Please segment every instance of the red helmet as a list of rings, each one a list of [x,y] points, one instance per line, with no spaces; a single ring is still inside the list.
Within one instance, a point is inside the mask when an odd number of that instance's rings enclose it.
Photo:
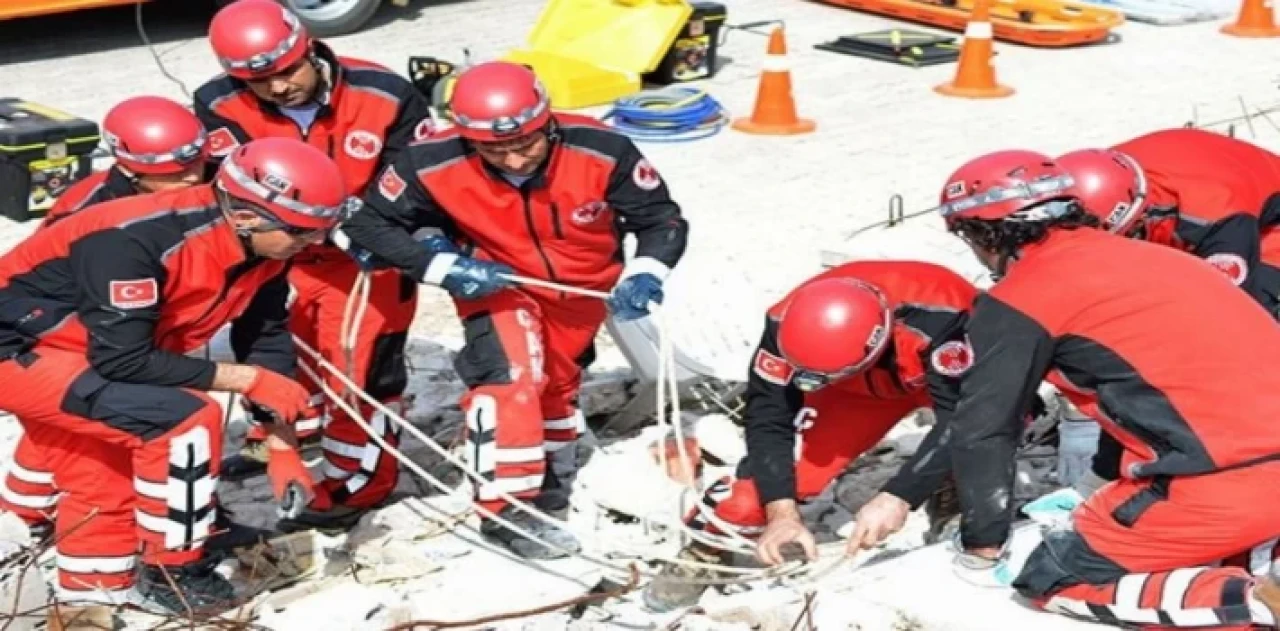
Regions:
[[[199,119],[183,105],[165,98],[153,96],[142,96],[128,99],[117,104],[107,114],[102,124],[103,136],[115,159],[116,163],[134,174],[168,174],[181,173],[205,158],[205,131]]]
[[[1106,229],[1113,233],[1128,234],[1143,214],[1148,191],[1145,173],[1135,160],[1123,153],[1108,149],[1086,149],[1067,153],[1057,158],[1058,164],[1069,172],[1075,181],[1077,196],[1084,210],[1098,218]]]
[[[1035,152],[1023,150],[1006,150],[983,155],[966,163],[949,177],[941,195],[939,210],[949,226],[959,219],[1038,221],[1051,217],[1043,202],[1056,199],[1074,198],[1073,181],[1069,173],[1048,156]]]
[[[282,226],[305,230],[329,229],[338,221],[344,218],[351,207],[342,175],[336,163],[320,150],[298,140],[281,137],[268,137],[251,141],[239,147],[224,160],[215,179],[216,186],[234,200],[251,205],[249,209]]]
[[[450,116],[464,138],[475,141],[495,141],[522,136],[543,128],[551,118],[550,102],[545,89],[532,70],[522,65],[508,62],[488,62],[465,69],[456,79],[449,104]]]
[[[797,369],[792,381],[803,390],[813,390],[832,382],[865,370],[882,356],[890,341],[892,314],[885,296],[877,287],[855,278],[833,277],[813,281],[797,289],[791,296],[779,318],[778,341],[779,349],[785,360]]]
[[[239,0],[222,9],[214,16],[209,29],[209,41],[217,59],[228,75],[244,80],[266,77],[281,72],[303,58],[310,48],[311,41],[308,33],[295,14],[273,0]]]

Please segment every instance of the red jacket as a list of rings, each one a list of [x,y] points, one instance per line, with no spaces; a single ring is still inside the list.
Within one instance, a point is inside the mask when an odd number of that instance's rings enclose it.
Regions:
[[[636,256],[670,269],[684,253],[688,227],[660,176],[629,139],[584,116],[557,113],[555,139],[548,160],[530,180],[517,187],[485,163],[452,128],[411,145],[366,193],[365,208],[344,223],[343,231],[356,244],[423,282],[438,282],[448,270],[432,268],[433,256],[415,243],[410,233],[421,228],[436,227],[488,258],[510,265],[519,274],[602,291],[611,289],[622,273],[622,236],[628,232],[637,235]],[[558,292],[526,287],[534,296],[557,297]]]
[[[316,57],[331,70],[332,82],[318,96],[320,107],[310,128],[305,130],[274,105],[258,99],[243,81],[223,75],[201,86],[195,93],[194,110],[207,129],[211,157],[214,165],[241,144],[255,138],[286,137],[302,140],[326,152],[339,166],[350,194],[359,197],[381,167],[391,162],[416,135],[426,132],[419,125],[429,117],[429,104],[409,81],[372,62],[335,56],[327,46],[316,42]],[[346,255],[326,247],[328,256]],[[317,254],[317,248],[307,248],[310,254]]]
[[[940,431],[949,425],[950,414],[959,395],[959,379],[973,358],[964,337],[965,324],[978,290],[970,283],[947,268],[923,262],[905,261],[861,261],[841,265],[805,281],[769,310],[763,336],[754,356],[746,393],[746,438],[756,482],[763,503],[794,497],[794,420],[804,404],[804,394],[790,382],[794,370],[780,355],[777,338],[779,319],[795,291],[811,283],[826,278],[855,278],[876,285],[885,295],[895,316],[890,347],[880,361],[870,369],[826,386],[851,395],[849,405],[857,405],[857,398],[912,400],[920,407],[932,407],[938,417],[935,427],[912,460],[922,460],[939,446]],[[925,501],[949,471],[949,458],[932,458],[928,466],[903,466],[904,472],[885,488],[916,507]],[[869,440],[878,440],[891,426],[867,429]]]
[[[1149,197],[1144,227],[1146,240],[1189,252],[1212,263],[1265,306],[1275,307],[1275,290],[1264,287],[1268,282],[1254,274],[1260,264],[1260,234],[1264,228],[1280,222],[1280,157],[1249,143],[1205,130],[1177,128],[1150,133],[1117,145],[1114,149],[1130,156],[1141,166],[1148,180]]]
[[[39,227],[46,228],[60,220],[87,207],[103,202],[135,195],[139,192],[128,179],[120,171],[113,167],[104,171],[98,172],[74,184],[63,193],[47,213]]]
[[[1275,432],[1275,419],[1280,417],[1280,373],[1268,368],[1280,352],[1280,329],[1273,320],[1210,267],[1173,250],[1091,229],[1053,230],[1045,240],[1025,247],[1000,281],[977,300],[967,330],[976,358],[965,379],[967,384],[953,416],[953,461],[962,496],[977,498],[1009,498],[1013,457],[1022,429],[1021,418],[1047,374],[1090,414],[1103,418],[1103,429],[1120,441],[1133,456],[1123,475],[1135,478],[1194,475],[1280,458],[1280,432]],[[1001,544],[1009,528],[1008,503],[991,499],[966,508],[965,543],[975,547]]]
[[[239,359],[289,374],[294,366],[293,344],[285,327],[287,288],[284,276],[287,262],[246,257],[245,246],[225,221],[209,185],[200,185],[187,189],[104,202],[89,213],[78,213],[39,231],[0,258],[0,361],[43,346],[84,352],[95,369],[107,380],[208,389],[214,377],[214,362],[184,355],[205,345],[228,321],[235,321],[231,337]]]

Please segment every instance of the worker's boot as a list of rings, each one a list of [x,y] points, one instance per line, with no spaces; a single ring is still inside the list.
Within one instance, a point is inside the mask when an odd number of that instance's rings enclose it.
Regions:
[[[214,533],[205,541],[204,548],[208,553],[224,554],[228,556],[238,549],[249,548],[264,542],[271,536],[270,531],[252,527],[234,521],[234,513],[223,507],[218,507],[213,526]]]
[[[59,631],[110,630],[116,628],[117,619],[114,613],[114,607],[108,605],[95,604],[83,606],[61,605],[49,608],[47,616],[47,631]]]
[[[539,540],[552,544],[556,549],[544,545],[491,519],[486,519],[482,522],[481,533],[488,538],[500,544],[521,557],[528,559],[545,560],[563,558],[581,550],[581,544],[573,534],[561,526],[549,523],[512,505],[507,505],[496,515],[529,533]]]
[[[665,563],[662,570],[649,584],[645,589],[642,596],[646,607],[655,613],[663,613],[686,607],[696,605],[704,593],[716,579],[721,578],[724,574],[713,569],[678,563]],[[725,560],[722,552],[708,545],[695,541],[681,551],[677,557],[678,560],[713,565],[723,565]]]
[[[140,573],[138,587],[139,594],[151,605],[175,614],[185,614],[192,612],[199,614],[218,614],[236,606],[236,595],[233,585],[216,571],[220,556],[214,555],[183,566],[165,566],[143,565]]]
[[[924,535],[924,542],[929,545],[952,538],[959,527],[960,519],[960,508],[958,494],[953,476],[948,475],[940,488],[935,491],[926,502],[924,507],[929,520],[929,529]]]
[[[573,484],[576,479],[578,469],[576,443],[547,454],[546,467],[540,494],[532,502],[538,509],[558,517],[563,517],[570,505],[570,498]]]

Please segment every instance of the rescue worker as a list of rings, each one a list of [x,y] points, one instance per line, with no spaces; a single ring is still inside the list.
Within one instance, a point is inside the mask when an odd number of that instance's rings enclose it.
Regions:
[[[1274,231],[1280,223],[1280,157],[1250,143],[1205,130],[1180,128],[1151,132],[1107,149],[1084,149],[1065,154],[1056,161],[1076,178],[1079,197],[1086,211],[1098,217],[1108,231],[1184,250],[1213,264],[1275,316],[1280,317],[1280,235]],[[1266,252],[1262,247],[1263,235],[1273,234]]]
[[[223,413],[206,391],[235,392],[267,411],[281,424],[271,434],[282,436],[307,407],[307,391],[290,377],[296,363],[286,324],[287,260],[331,229],[348,198],[335,164],[316,149],[288,139],[268,139],[246,144],[229,155],[211,184],[106,202],[39,231],[0,259],[0,407],[16,416],[53,471],[53,482],[62,492],[56,516],[58,593],[61,600],[118,603],[131,598],[136,575],[141,596],[173,612],[222,606],[233,600],[232,586],[217,574],[202,548],[218,512],[212,496],[220,467]],[[244,363],[218,363],[184,354],[202,346],[227,322],[233,322],[232,341]],[[292,458],[289,471],[271,472],[277,497],[294,484],[305,488],[313,483],[300,459]],[[141,572],[134,556],[141,542]],[[273,468],[287,461],[272,457]]]
[[[940,210],[948,225],[998,277],[997,283],[977,299],[967,330],[975,356],[951,420],[951,457],[962,509],[960,566],[979,571],[996,566],[1009,533],[1017,421],[1043,378],[1052,372],[1067,387],[1062,392],[1123,446],[1121,478],[1105,485],[1071,514],[1073,529],[1049,529],[1021,567],[1012,567],[1014,589],[1047,610],[1115,625],[1240,629],[1275,625],[1280,606],[1280,587],[1239,568],[1215,564],[1280,535],[1280,506],[1273,501],[1273,482],[1280,473],[1280,437],[1273,425],[1280,412],[1280,374],[1258,369],[1280,353],[1280,328],[1214,269],[1176,251],[1107,234],[1073,197],[1073,177],[1050,157],[1028,151],[1001,151],[971,160],[953,174],[942,192]],[[1223,343],[1223,327],[1246,343]]]
[[[972,284],[945,267],[914,261],[859,261],[834,268],[806,281],[768,310],[763,335],[749,368],[744,416],[747,452],[735,480],[723,479],[708,487],[702,505],[746,536],[758,536],[757,557],[768,566],[782,563],[782,545],[798,542],[810,560],[817,560],[815,539],[802,522],[796,501],[816,497],[859,456],[876,445],[901,420],[919,407],[932,407],[938,419],[919,449],[877,496],[861,508],[856,519],[860,527],[874,513],[896,529],[940,488],[950,469],[942,437],[959,393],[959,381],[973,359],[963,334],[967,313],[978,292]],[[644,600],[652,610],[665,611],[695,604],[715,572],[672,563],[645,589]],[[713,547],[695,542],[681,557],[704,563],[727,562]],[[695,530],[719,530],[695,508],[685,521]],[[879,536],[857,530],[849,542],[855,548],[861,538]]]
[[[471,67],[459,75],[449,104],[453,125],[409,146],[367,192],[364,207],[345,222],[340,234],[418,282],[441,286],[452,294],[467,340],[454,365],[470,391],[463,397],[470,464],[494,483],[476,489],[480,505],[568,550],[579,546],[573,536],[505,503],[497,494],[500,490],[522,499],[537,498],[542,510],[564,510],[577,465],[575,442],[586,423],[576,402],[583,368],[590,363],[594,339],[609,310],[603,300],[535,286],[512,287],[511,273],[611,293],[613,313],[624,320],[645,316],[651,301],[661,302],[663,282],[686,248],[687,225],[658,172],[629,140],[587,117],[552,112],[544,86],[527,67],[505,62],[490,62]],[[487,519],[483,531],[526,558],[561,555]],[[629,233],[636,237],[636,253],[624,269],[622,236]],[[411,233],[429,226],[444,232],[419,243]]]
[[[339,57],[323,42],[314,40],[292,12],[272,0],[240,0],[217,12],[209,29],[209,43],[226,73],[201,86],[195,93],[195,110],[208,129],[211,159],[215,162],[249,139],[278,136],[300,139],[325,152],[337,162],[348,191],[359,197],[382,165],[390,163],[422,128],[419,124],[429,116],[429,105],[407,80],[371,62]],[[400,409],[407,378],[404,349],[416,309],[416,284],[390,269],[373,274],[365,316],[354,324],[358,332],[349,356],[342,335],[344,316],[360,266],[344,252],[327,243],[313,246],[296,257],[288,279],[296,297],[291,308],[290,329],[369,394],[394,409]],[[324,487],[336,505],[333,511],[308,511],[295,524],[342,529],[354,523],[365,510],[385,500],[397,483],[398,463],[337,407],[326,405],[321,388],[304,380],[312,393],[314,407],[298,428],[304,438],[323,427]],[[392,446],[398,445],[398,428],[363,404],[358,409]],[[253,472],[257,467],[242,458],[233,463],[240,474]],[[244,455],[259,460],[263,451],[252,443]],[[346,388],[330,374],[328,385],[341,394]]]
[[[139,194],[186,187],[199,183],[205,168],[203,157],[205,135],[201,122],[181,104],[161,97],[143,96],[128,99],[111,108],[103,120],[103,135],[114,159],[112,167],[81,180],[64,192],[43,220],[39,229],[45,229],[60,220],[94,204]],[[25,521],[39,539],[48,533],[58,494],[41,451],[25,436],[19,440],[0,489],[0,508],[13,513]]]
[[[191,111],[177,102],[159,96],[141,96],[124,100],[109,110],[102,123],[103,137],[114,160],[110,168],[93,174],[74,184],[60,196],[40,224],[44,228],[69,215],[93,204],[138,194],[181,188],[199,183],[203,178],[205,168],[204,153],[206,135],[203,126]]]

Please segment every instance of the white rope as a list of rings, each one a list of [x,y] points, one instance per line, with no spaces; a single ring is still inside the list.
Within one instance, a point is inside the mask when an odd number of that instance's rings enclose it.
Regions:
[[[705,491],[694,472],[693,461],[686,448],[680,404],[679,382],[676,367],[673,338],[665,310],[658,307],[655,316],[659,328],[656,423],[661,427],[671,426],[681,467],[689,473],[694,497],[695,509],[708,522],[715,526],[728,537],[728,544],[721,537],[711,537],[709,533],[696,532],[681,520],[680,527],[690,538],[717,549],[732,551],[754,550],[756,544],[742,536],[734,525],[723,520],[703,501]],[[667,451],[664,444],[659,451],[660,465],[665,471]],[[669,418],[666,413],[668,390],[671,401],[672,412]]]
[[[369,395],[307,343],[294,336],[297,346],[314,361],[318,368],[333,375],[342,385],[351,401],[347,401],[323,381],[317,372],[304,364],[299,365],[332,402],[350,416],[373,441],[412,472],[446,495],[451,495],[456,491],[424,470],[374,431],[358,409],[360,399],[410,433],[430,449],[462,471],[475,484],[486,484],[487,480],[396,412]],[[803,573],[806,564],[794,561],[770,568],[743,568],[641,554],[632,551],[638,558],[714,571],[718,576],[735,575],[739,578],[680,579],[688,583],[725,585],[754,582],[767,579],[784,579]],[[357,278],[345,309],[341,336],[345,353],[351,358],[369,296],[370,280],[368,272],[362,272]],[[579,558],[622,576],[629,576],[635,570],[648,578],[657,574],[653,571],[618,565],[605,559],[563,549],[506,520],[477,504],[472,507],[483,516],[544,547]],[[677,420],[679,413],[677,373],[674,369],[677,361],[664,319],[660,315],[661,339],[660,347],[662,379],[660,391],[669,386],[674,394],[673,399]],[[607,300],[611,294],[527,277],[503,275],[514,282]],[[500,498],[546,523],[565,529],[567,524],[500,490],[496,490]],[[733,526],[708,513],[700,494],[697,498],[699,510],[723,531],[737,536],[740,543],[754,548],[753,543],[738,535]],[[682,428],[675,425],[677,448],[687,470],[692,472],[691,461],[684,446]],[[679,526],[695,537],[711,538],[710,533],[695,533],[680,520]],[[659,420],[665,416],[665,403],[660,398],[658,408]],[[524,564],[542,565],[530,559],[520,558]],[[665,446],[658,451],[665,462]],[[712,545],[731,550],[718,542]],[[838,563],[821,573],[831,571]],[[359,301],[359,306],[353,308],[354,301]]]
[[[356,386],[352,381],[304,341],[294,336],[295,344],[323,370],[329,373],[364,402],[409,433],[438,455],[459,469],[476,484],[488,484],[487,480],[400,415]],[[452,490],[415,464],[398,450],[393,448],[367,424],[357,410],[345,402],[327,384],[318,381],[319,386],[332,401],[346,413],[383,449],[442,492],[449,494]],[[630,576],[630,568],[614,565],[606,560],[567,550],[540,538],[476,504],[475,509],[484,516],[534,542],[567,555],[576,556],[597,565],[613,570],[623,576]],[[767,578],[778,578],[789,572],[795,572],[799,567],[780,566],[763,570],[755,568],[730,568],[680,559],[653,556],[651,560],[690,566],[750,577],[739,582],[749,582]],[[499,489],[495,491],[500,498],[543,522],[563,529],[567,524],[544,513],[535,507]],[[300,367],[314,379],[317,375],[308,366],[300,363]],[[596,536],[588,539],[600,541]],[[643,574],[653,576],[651,571]],[[731,581],[717,581],[724,584]]]

